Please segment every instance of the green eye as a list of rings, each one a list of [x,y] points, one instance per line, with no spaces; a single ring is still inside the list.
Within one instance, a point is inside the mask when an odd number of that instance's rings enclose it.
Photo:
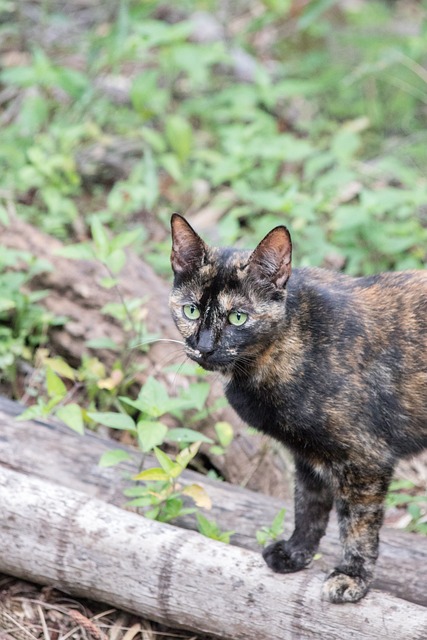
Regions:
[[[247,320],[248,316],[248,314],[242,312],[236,311],[232,311],[228,316],[228,320],[232,325],[236,326],[240,326],[244,324]]]
[[[199,318],[200,316],[200,312],[196,305],[192,304],[187,304],[183,306],[183,310],[184,314],[187,318],[191,320],[195,320]]]

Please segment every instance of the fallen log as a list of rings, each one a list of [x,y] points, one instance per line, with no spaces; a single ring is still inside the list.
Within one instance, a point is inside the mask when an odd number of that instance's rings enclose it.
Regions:
[[[0,467],[0,503],[2,507],[2,520],[0,528],[0,571],[44,584],[52,584],[74,595],[93,598],[173,626],[214,635],[225,640],[262,640],[321,637],[339,640],[348,637],[377,640],[390,638],[424,640],[427,632],[426,609],[386,594],[373,591],[357,605],[333,605],[319,600],[321,577],[317,571],[284,576],[270,572],[259,555],[247,550],[210,540],[198,534],[148,520],[81,493]]]
[[[139,469],[139,455],[136,451],[90,432],[81,437],[62,425],[42,420],[17,422],[12,418],[23,409],[16,403],[0,397],[0,464],[5,468],[55,483],[118,506],[123,506],[126,500],[123,494],[124,488],[132,484],[130,479]],[[285,505],[285,537],[291,533],[293,521],[293,510],[290,502],[280,500],[223,482],[215,481],[187,470],[182,478],[184,482],[201,484],[213,501],[212,513],[207,514],[209,518],[214,518],[222,530],[236,530],[231,544],[260,552],[256,540],[256,531],[263,525],[269,525],[279,510]],[[384,528],[381,532],[380,556],[377,565],[374,588],[412,602],[427,606],[427,572],[423,570],[427,565],[427,537]],[[324,574],[332,568],[339,557],[340,549],[336,520],[332,518],[326,534],[321,543],[320,550],[322,557],[314,562],[313,572]],[[103,452],[116,447],[127,450],[133,457],[118,467],[102,468],[97,465]],[[186,516],[175,521],[179,526],[191,529],[196,529],[194,516]],[[149,459],[144,466],[153,466]]]

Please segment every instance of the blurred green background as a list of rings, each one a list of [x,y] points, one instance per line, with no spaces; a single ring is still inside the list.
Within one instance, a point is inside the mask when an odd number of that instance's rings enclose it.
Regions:
[[[136,246],[161,273],[169,274],[167,224],[173,210],[186,215],[213,241],[251,246],[274,224],[288,224],[294,237],[296,264],[333,266],[353,274],[366,274],[381,270],[425,267],[427,242],[427,2],[371,0],[245,0],[120,1],[0,0],[0,124],[0,217],[5,223],[12,211],[68,243],[90,235],[90,225],[95,216],[114,233],[138,227],[145,229]]]

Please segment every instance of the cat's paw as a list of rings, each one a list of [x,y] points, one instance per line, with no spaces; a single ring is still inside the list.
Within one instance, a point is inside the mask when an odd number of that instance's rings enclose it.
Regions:
[[[313,555],[311,552],[295,548],[288,541],[279,541],[270,545],[263,550],[263,557],[269,567],[274,571],[280,573],[284,573],[295,572],[305,568],[310,564]]]
[[[328,600],[332,603],[356,602],[364,596],[368,590],[369,586],[369,582],[364,578],[360,576],[350,576],[335,569],[329,576],[324,583],[322,591],[322,597],[324,600]]]

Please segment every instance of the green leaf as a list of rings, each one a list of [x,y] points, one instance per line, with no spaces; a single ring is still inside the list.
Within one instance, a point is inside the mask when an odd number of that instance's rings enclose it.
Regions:
[[[209,450],[211,454],[216,455],[224,455],[225,453],[225,449],[217,445],[213,445]]]
[[[220,421],[215,424],[215,429],[218,439],[220,443],[223,448],[227,448],[231,443],[233,439],[234,435],[233,428],[231,424],[224,421]]]
[[[285,513],[285,509],[281,509],[277,514],[274,519],[270,527],[264,526],[256,532],[256,537],[257,541],[261,546],[265,546],[270,540],[274,540],[283,533],[283,522]]]
[[[134,420],[128,415],[122,413],[110,412],[88,412],[87,416],[96,422],[103,425],[114,429],[134,431],[136,430],[136,426]]]
[[[75,431],[80,434],[84,434],[84,425],[81,407],[75,403],[71,403],[61,407],[59,407],[54,414],[68,426]]]
[[[235,532],[233,531],[221,532],[219,528],[215,522],[207,519],[205,516],[200,513],[196,513],[196,516],[198,524],[198,529],[201,534],[211,539],[226,543],[228,544],[230,542],[230,538]]]
[[[137,75],[133,80],[130,91],[130,96],[132,105],[135,111],[148,118],[150,116],[158,98],[159,94],[161,94],[157,86],[158,72],[154,70],[145,70],[144,73]],[[155,97],[153,101],[153,96]]]
[[[126,505],[128,507],[145,507],[149,506],[153,504],[153,500],[152,496],[146,496],[144,497],[136,498],[127,502]]]
[[[149,144],[153,151],[159,153],[163,153],[166,149],[165,142],[163,136],[159,132],[153,129],[146,127],[140,132],[145,141]]]
[[[17,303],[13,300],[8,298],[1,297],[0,300],[0,312],[7,311],[8,311],[15,308]]]
[[[203,515],[197,512],[196,517],[197,519],[199,532],[206,536],[206,537],[215,539],[219,532],[218,526],[215,522],[210,520]]]
[[[168,428],[165,424],[155,421],[139,420],[137,424],[138,439],[139,445],[143,452],[146,453],[163,443],[165,438],[168,433]]]
[[[145,234],[142,228],[138,228],[128,231],[124,231],[113,238],[111,242],[111,246],[113,250],[126,248],[131,245],[135,245],[136,248],[145,238]]]
[[[171,520],[176,518],[181,515],[183,507],[183,501],[178,497],[174,496],[166,500],[160,513],[158,520],[162,522],[168,522]]]
[[[256,531],[256,538],[257,542],[259,545],[264,547],[270,539],[268,531],[266,529],[262,528],[262,529]]]
[[[180,160],[182,164],[186,163],[191,153],[193,142],[193,135],[192,128],[188,120],[177,114],[168,117],[166,121],[166,128],[165,132],[168,143]]]
[[[275,537],[282,534],[283,532],[283,524],[286,510],[283,507],[277,514],[274,519],[271,526],[271,530]]]
[[[107,277],[100,279],[100,283],[102,287],[106,289],[110,289],[118,285],[119,282],[117,278]]]
[[[54,372],[52,368],[47,367],[46,372],[46,384],[47,390],[49,397],[56,397],[63,398],[67,393],[67,389],[65,385],[58,375]]]
[[[410,504],[409,504],[407,508],[407,510],[410,515],[414,520],[418,520],[421,516],[422,514],[420,506],[416,503],[414,502]]]
[[[170,398],[169,403],[169,412],[179,416],[182,411],[194,409],[201,411],[205,405],[210,388],[209,382],[201,382],[199,383],[191,383],[188,388],[183,391],[180,397],[176,398]]]
[[[115,351],[119,350],[119,346],[110,338],[106,337],[102,337],[100,338],[95,338],[87,341],[86,346],[92,349],[107,349]]]
[[[31,406],[25,410],[14,419],[17,421],[24,421],[28,420],[29,421],[42,416],[43,414],[43,406],[37,404]]]
[[[91,231],[92,237],[96,247],[96,252],[100,260],[105,259],[108,252],[110,241],[109,237],[104,226],[98,217],[93,217],[91,223]]]
[[[122,449],[115,449],[117,450],[112,450],[104,452],[101,457],[98,464],[101,467],[109,467],[114,466],[126,460],[130,459],[130,454]]]
[[[51,414],[53,410],[58,404],[62,402],[63,398],[62,396],[52,396],[43,407],[43,416],[47,416]]]
[[[176,457],[176,463],[182,468],[180,469],[185,469],[188,465],[191,460],[196,456],[200,447],[201,443],[202,442],[198,441],[197,442],[190,444],[190,446],[182,450]]]
[[[312,1],[307,3],[306,7],[298,21],[298,27],[302,30],[306,29],[319,20],[319,19],[323,13],[337,2],[337,0],[310,0]]]
[[[155,520],[158,518],[160,510],[160,507],[156,507],[146,512],[145,511],[144,516],[149,519]]]
[[[212,439],[192,429],[188,428],[176,428],[174,429],[170,429],[167,435],[167,439],[175,442],[186,443],[202,442],[210,444],[214,443]]]
[[[157,459],[163,470],[169,475],[176,471],[177,464],[173,462],[171,458],[159,448],[155,447],[154,452]]]
[[[75,69],[68,67],[57,67],[57,84],[73,98],[79,98],[88,87],[89,85],[89,79],[86,75]]]
[[[38,132],[43,125],[47,120],[49,116],[49,104],[47,100],[37,93],[33,95],[27,95],[22,104],[18,120],[21,132],[27,135],[33,135]]]
[[[151,481],[167,481],[169,478],[168,473],[164,469],[160,468],[153,468],[142,471],[133,478],[134,480]]]
[[[176,155],[171,153],[164,153],[160,159],[160,163],[164,170],[177,182],[181,181],[183,176],[183,171]]]
[[[150,376],[146,381],[140,392],[136,401],[132,401],[124,396],[119,399],[151,417],[157,418],[168,412],[170,401],[165,386],[154,378]]]
[[[78,243],[59,248],[54,251],[55,254],[69,259],[86,260],[93,260],[95,256],[93,249],[90,244],[86,243]]]
[[[70,367],[63,359],[58,357],[59,358],[45,358],[43,362],[46,365],[57,374],[63,377],[73,381],[75,380],[76,374],[75,370]]]
[[[405,479],[396,479],[391,482],[389,488],[389,492],[390,492],[403,489],[412,489],[416,486],[415,485],[412,481]]]
[[[192,401],[192,407],[200,411],[202,410],[206,403],[207,399],[210,389],[210,384],[207,382],[199,382],[197,383],[191,383],[184,397],[190,401]]]
[[[126,255],[123,249],[117,249],[109,253],[107,260],[108,266],[112,273],[116,275],[122,270],[126,262]]]

